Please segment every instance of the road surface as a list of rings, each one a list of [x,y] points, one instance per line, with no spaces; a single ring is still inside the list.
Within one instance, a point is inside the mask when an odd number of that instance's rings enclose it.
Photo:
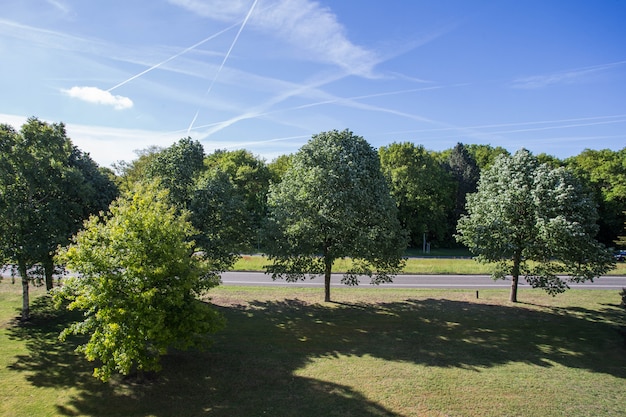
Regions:
[[[394,278],[393,283],[381,284],[380,288],[436,288],[469,289],[509,288],[511,284],[510,279],[494,281],[487,275],[398,275]],[[222,284],[227,285],[258,286],[293,286],[308,287],[323,286],[323,277],[317,277],[311,280],[301,281],[290,283],[283,280],[272,281],[271,276],[260,272],[227,272],[222,275]],[[579,284],[569,284],[571,288],[588,289],[620,290],[626,287],[626,276],[605,276],[590,282]],[[331,281],[331,286],[339,286],[342,274],[333,274]],[[530,287],[523,278],[520,278],[519,288],[526,288]],[[368,277],[364,277],[361,281],[361,286],[370,286]]]

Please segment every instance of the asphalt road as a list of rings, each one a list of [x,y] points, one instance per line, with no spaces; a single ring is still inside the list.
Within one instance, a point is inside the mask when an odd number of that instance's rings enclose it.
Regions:
[[[494,281],[487,275],[399,275],[394,278],[393,283],[381,284],[380,288],[441,288],[464,289],[510,288],[510,279]],[[278,286],[323,287],[323,281],[322,277],[291,283],[280,280],[272,281],[271,276],[260,272],[227,272],[222,274],[222,284],[227,285],[260,286]],[[586,289],[600,289],[619,290],[626,287],[626,276],[604,276],[594,281],[581,284],[569,284],[571,288]],[[341,274],[333,274],[331,281],[331,286],[340,286]],[[361,281],[361,286],[370,286],[368,277],[364,277]],[[528,284],[521,278],[519,288],[529,288]]]

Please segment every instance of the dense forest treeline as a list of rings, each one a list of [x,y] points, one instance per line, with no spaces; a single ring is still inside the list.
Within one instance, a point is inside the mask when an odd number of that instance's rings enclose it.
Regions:
[[[510,155],[509,151],[501,147],[458,143],[455,147],[442,151],[431,151],[411,142],[389,144],[378,149],[382,170],[390,182],[392,194],[398,204],[400,221],[410,233],[410,246],[422,248],[424,236],[433,247],[456,247],[454,236],[458,219],[465,210],[466,195],[475,191],[481,173],[492,165],[498,155]],[[240,233],[241,249],[258,250],[262,237],[258,235],[260,225],[265,215],[267,194],[270,184],[280,182],[290,165],[292,155],[283,155],[269,162],[244,149],[231,151],[219,150],[205,155],[200,143],[190,138],[185,138],[167,148],[154,147],[138,151],[135,161],[114,163],[115,181],[122,190],[143,179],[159,176],[171,187],[176,198],[180,199],[182,190],[191,187],[199,179],[216,181],[218,176],[229,183],[233,193],[231,197],[243,201],[241,225],[248,231]],[[573,171],[593,194],[598,205],[600,230],[597,239],[609,247],[614,246],[626,220],[626,147],[618,151],[587,149],[578,155],[564,160],[545,154],[536,155],[539,161],[554,167],[565,167]]]
[[[271,183],[280,183],[291,163],[292,155],[283,155],[269,162],[244,149],[231,151],[221,150],[206,154],[201,143],[191,138],[184,138],[166,148],[154,147],[136,151],[138,157],[131,161],[118,161],[111,168],[98,167],[89,156],[76,148],[66,136],[63,124],[48,124],[31,117],[19,132],[10,126],[3,125],[2,160],[10,160],[16,153],[7,144],[6,135],[38,136],[42,143],[29,143],[31,153],[40,152],[39,158],[45,158],[37,146],[44,148],[55,138],[64,141],[73,154],[67,161],[74,171],[82,169],[83,182],[89,191],[79,198],[91,200],[80,203],[82,211],[71,214],[70,227],[65,226],[63,239],[68,239],[88,216],[106,208],[120,190],[127,190],[140,181],[159,178],[170,191],[172,202],[179,207],[189,209],[194,215],[196,228],[203,222],[211,222],[220,232],[211,237],[216,247],[224,247],[226,251],[262,251],[263,236],[259,234],[266,211],[267,194]],[[398,206],[400,222],[410,235],[410,246],[421,248],[425,239],[434,247],[453,247],[458,245],[453,237],[458,219],[465,211],[466,194],[475,192],[481,173],[492,165],[498,154],[511,155],[508,150],[498,146],[458,143],[455,147],[442,151],[431,151],[416,143],[390,143],[378,149],[382,169],[390,184],[391,192]],[[594,195],[599,211],[599,231],[597,239],[611,248],[623,232],[626,219],[626,147],[618,151],[587,149],[578,155],[563,160],[547,154],[536,155],[540,162],[570,169]],[[37,176],[35,168],[41,170],[42,166],[33,163],[31,171]],[[64,240],[57,237],[54,247]],[[61,158],[49,154],[47,158]],[[66,195],[71,202],[74,197]],[[47,189],[56,188],[48,184]]]

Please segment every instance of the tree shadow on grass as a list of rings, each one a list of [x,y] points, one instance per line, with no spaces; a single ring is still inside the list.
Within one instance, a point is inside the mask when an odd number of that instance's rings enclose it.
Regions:
[[[623,319],[623,311],[609,306],[598,311],[579,308],[540,308],[529,306],[503,306],[437,299],[411,299],[400,302],[369,304],[310,304],[297,300],[255,301],[242,305],[219,307],[228,320],[228,327],[215,337],[215,344],[207,352],[173,352],[163,358],[163,370],[158,379],[141,385],[123,380],[103,385],[90,376],[91,366],[72,352],[75,345],[58,343],[55,337],[68,320],[65,313],[38,318],[31,324],[14,328],[12,337],[26,340],[30,354],[18,358],[12,369],[29,372],[27,377],[33,385],[79,389],[71,400],[57,406],[58,413],[64,415],[117,416],[221,416],[398,416],[392,412],[364,397],[356,388],[299,376],[294,373],[315,359],[348,356],[370,356],[391,361],[401,361],[435,367],[457,367],[480,372],[483,368],[518,362],[544,367],[560,365],[626,378],[626,356],[615,328]]]
[[[9,337],[25,341],[29,354],[17,356],[10,369],[25,373],[25,377],[34,387],[49,387],[61,390],[72,389],[77,393],[69,400],[56,404],[56,414],[68,416],[214,416],[218,417],[279,416],[338,416],[393,417],[398,415],[369,400],[352,388],[328,382],[293,375],[293,369],[303,363],[299,353],[286,359],[271,354],[271,333],[265,343],[255,343],[255,336],[248,338],[244,329],[237,330],[238,321],[246,321],[247,313],[237,308],[221,310],[232,320],[230,332],[217,335],[213,348],[204,352],[182,352],[174,351],[163,357],[163,370],[156,379],[139,381],[117,377],[105,384],[92,377],[93,365],[73,351],[81,341],[77,339],[60,342],[57,335],[72,321],[81,318],[79,313],[53,310],[47,297],[41,297],[32,303],[32,319],[27,323],[15,322],[9,332]],[[254,319],[251,325],[259,330],[272,327],[271,323],[260,323]],[[263,346],[270,347],[270,351],[264,351]]]
[[[336,308],[320,305],[308,305],[296,300],[251,302],[248,307],[240,307],[242,313],[253,314],[260,323],[265,323],[265,332],[272,331],[280,346],[298,345],[298,349],[304,349],[305,360],[332,355],[372,356],[391,361],[403,361],[430,366],[476,369],[516,362],[521,362],[541,366],[561,365],[626,378],[626,356],[617,329],[624,320],[623,311],[609,307],[597,311],[577,307],[532,309],[521,306],[506,306],[439,299],[409,300],[400,302],[369,304],[337,304]]]

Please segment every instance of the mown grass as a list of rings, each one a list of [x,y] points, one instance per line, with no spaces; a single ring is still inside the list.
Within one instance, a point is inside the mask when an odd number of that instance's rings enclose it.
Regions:
[[[403,273],[408,274],[449,274],[472,275],[486,275],[491,274],[492,270],[491,266],[487,264],[482,264],[472,259],[462,258],[446,258],[424,257],[422,258],[408,258]],[[234,266],[234,270],[239,271],[264,271],[264,266],[270,263],[266,257],[259,255],[243,255]],[[333,266],[333,271],[339,273],[344,272],[349,269],[350,263],[350,259],[338,259]],[[626,275],[626,262],[622,262],[617,264],[615,269],[608,274],[610,275]]]
[[[555,299],[538,290],[520,290],[520,304],[507,303],[507,290],[485,290],[478,301],[472,291],[363,288],[333,288],[334,303],[323,303],[321,288],[263,287],[217,287],[209,293],[212,301],[228,320],[227,329],[214,336],[214,345],[205,352],[172,352],[163,358],[164,369],[157,379],[140,382],[118,378],[105,385],[91,377],[91,365],[72,352],[78,340],[62,343],[55,338],[59,331],[73,316],[50,309],[45,297],[35,298],[32,321],[24,325],[12,320],[18,315],[20,286],[3,281],[0,287],[0,415],[5,416],[258,416],[621,416],[625,415],[626,349],[616,327],[626,323],[618,292],[571,290]]]

